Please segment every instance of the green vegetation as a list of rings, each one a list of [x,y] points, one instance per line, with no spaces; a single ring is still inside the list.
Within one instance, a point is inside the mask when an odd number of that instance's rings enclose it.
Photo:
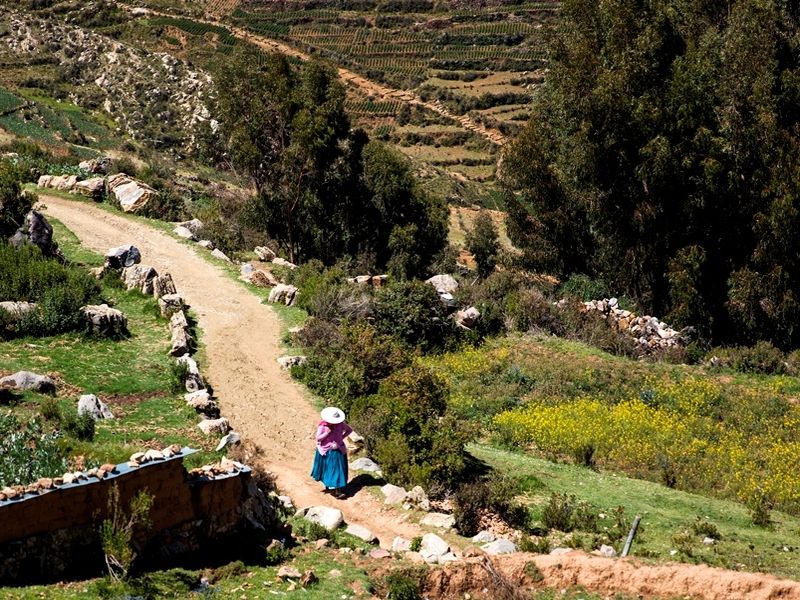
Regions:
[[[795,201],[798,148],[796,99],[800,90],[794,74],[798,68],[798,16],[781,3],[739,1],[723,6],[700,6],[681,1],[667,5],[625,0],[607,7],[583,0],[566,0],[550,48],[550,74],[532,105],[532,116],[524,132],[514,141],[504,162],[512,240],[525,249],[524,265],[562,277],[578,271],[603,278],[616,294],[628,294],[648,314],[662,315],[675,326],[694,326],[700,335],[717,343],[749,343],[766,339],[785,350],[798,347],[800,336],[794,325],[800,308],[796,299],[800,290]]]

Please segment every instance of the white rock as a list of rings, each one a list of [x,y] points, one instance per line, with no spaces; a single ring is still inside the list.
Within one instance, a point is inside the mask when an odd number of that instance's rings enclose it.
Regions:
[[[300,510],[301,516],[307,520],[321,525],[329,531],[333,531],[340,527],[344,521],[343,515],[341,511],[335,508],[324,506],[315,506]]]
[[[226,255],[220,250],[216,248],[215,249],[211,251],[211,255],[217,258],[226,262],[231,262],[230,258]]]
[[[32,390],[41,393],[45,393],[54,394],[56,389],[55,383],[50,377],[40,375],[27,371],[20,371],[0,379],[0,387],[6,387],[19,390]]]
[[[549,554],[555,556],[564,555],[574,551],[574,549],[568,548],[559,547],[559,548],[552,549]]]
[[[611,546],[603,544],[599,549],[599,554],[605,557],[612,558],[617,556],[616,550]]]
[[[493,542],[497,539],[495,535],[490,531],[486,530],[480,532],[476,535],[471,538],[471,541],[476,544],[481,544]]]
[[[394,538],[391,546],[391,550],[395,552],[405,552],[410,551],[411,545],[411,541],[398,536]]]
[[[115,417],[107,405],[103,402],[99,400],[97,396],[93,394],[89,394],[80,396],[77,410],[78,414],[87,413],[91,415],[94,420],[107,419],[112,419]]]
[[[463,328],[470,329],[477,323],[480,318],[481,314],[479,310],[473,306],[461,311],[456,312],[454,317],[456,324]]]
[[[291,270],[297,269],[297,265],[280,257],[275,257],[277,258],[273,258],[271,262],[274,264],[288,268]]]
[[[424,511],[430,511],[431,506],[428,498],[424,490],[421,486],[415,486],[406,494],[406,502]]]
[[[270,262],[276,257],[276,253],[268,247],[264,246],[255,247],[254,252],[259,259],[264,262]]]
[[[179,237],[193,241],[197,240],[196,239],[195,234],[191,230],[184,226],[179,225],[174,228],[173,232]]]
[[[350,463],[350,469],[355,471],[376,472],[380,472],[381,470],[378,464],[366,457],[361,457]]]
[[[307,357],[299,355],[295,356],[286,355],[277,358],[276,360],[281,367],[285,369],[288,369],[294,366],[305,364],[307,361]]]
[[[457,562],[459,560],[457,556],[452,552],[448,552],[438,557],[438,564],[444,564],[453,562]]]
[[[240,443],[241,439],[240,435],[233,431],[232,431],[223,436],[214,451],[220,451],[228,446],[234,446]]]
[[[217,434],[226,435],[230,430],[230,425],[227,418],[222,417],[218,419],[207,419],[200,422],[198,426],[204,434],[209,435],[216,433]]]
[[[453,527],[455,523],[455,518],[452,514],[438,513],[429,513],[421,520],[421,524],[441,528],[448,529]]]
[[[198,240],[198,245],[209,250],[214,250],[215,248],[215,244],[210,240],[200,240],[199,242]]]
[[[517,549],[514,543],[504,538],[499,538],[492,542],[481,546],[482,550],[490,555],[496,555],[513,553],[517,551]]]
[[[434,287],[440,294],[451,293],[457,290],[458,286],[458,282],[451,275],[443,274],[436,275],[426,280],[426,282],[434,286]]]
[[[388,504],[390,505],[402,503],[405,499],[407,491],[404,488],[388,483],[381,487],[381,491],[385,497],[384,504]]]
[[[717,541],[713,538],[709,537],[705,537],[702,543],[705,545],[714,545],[716,542]]]
[[[272,303],[282,303],[288,306],[293,305],[297,294],[298,290],[295,286],[284,284],[278,284],[269,292],[268,301]]]
[[[182,227],[190,231],[193,235],[197,235],[203,228],[204,226],[203,222],[196,218],[191,220],[175,223],[176,227]]]
[[[348,524],[345,530],[345,533],[352,535],[368,543],[373,544],[378,543],[378,537],[365,527],[355,524]]]
[[[434,534],[428,533],[423,536],[420,549],[420,553],[426,563],[433,564],[438,562],[438,558],[448,552],[450,548],[446,541]]]

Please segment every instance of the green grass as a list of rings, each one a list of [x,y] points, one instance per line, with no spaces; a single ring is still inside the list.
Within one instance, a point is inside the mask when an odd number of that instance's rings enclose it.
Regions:
[[[608,515],[616,506],[624,506],[627,517],[642,515],[641,530],[633,545],[632,555],[651,559],[703,563],[730,569],[767,572],[793,579],[800,579],[800,518],[773,511],[774,526],[767,528],[752,525],[747,509],[737,503],[674,490],[652,482],[628,478],[611,473],[594,471],[584,467],[555,463],[534,457],[481,445],[473,445],[469,449],[473,455],[499,471],[519,478],[525,491],[524,498],[536,516],[551,492],[574,494],[578,499],[591,503],[598,511]],[[721,541],[711,547],[702,544],[703,535],[691,535],[688,543],[676,544],[672,536],[690,528],[696,518],[708,520],[716,526],[722,535]],[[671,550],[679,550],[672,556]]]

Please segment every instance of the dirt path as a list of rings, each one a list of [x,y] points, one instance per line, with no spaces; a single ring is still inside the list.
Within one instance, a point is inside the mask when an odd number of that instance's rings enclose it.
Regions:
[[[264,449],[265,462],[262,466],[276,475],[279,488],[292,497],[297,506],[326,505],[341,508],[347,522],[361,524],[379,536],[382,545],[388,547],[396,535],[410,538],[420,533],[417,526],[404,520],[407,515],[384,507],[365,490],[357,491],[353,497],[342,502],[320,492],[321,486],[308,476],[314,449],[313,435],[319,418],[304,392],[275,361],[283,353],[280,347],[281,325],[276,314],[240,285],[200,256],[190,247],[148,226],[108,212],[90,204],[41,195],[47,213],[55,217],[78,236],[84,246],[103,253],[111,247],[133,242],[141,251],[144,263],[154,266],[159,273],[170,272],[180,293],[196,314],[206,347],[207,365],[201,364],[201,370],[211,383],[220,401],[223,414],[243,437]]]
[[[381,100],[398,100],[413,105],[419,106],[434,112],[459,124],[466,129],[487,139],[494,144],[500,146],[506,143],[506,137],[497,130],[488,128],[466,115],[459,116],[453,113],[437,100],[431,101],[426,101],[413,92],[392,88],[370,80],[350,70],[339,67],[337,71],[342,80]],[[288,45],[266,37],[256,35],[244,29],[233,26],[224,22],[192,18],[193,21],[210,25],[225,27],[236,37],[271,52],[278,52],[305,61],[311,58],[308,54]],[[147,14],[177,19],[183,17],[165,12],[147,9]],[[131,8],[125,5],[120,5],[121,8]]]

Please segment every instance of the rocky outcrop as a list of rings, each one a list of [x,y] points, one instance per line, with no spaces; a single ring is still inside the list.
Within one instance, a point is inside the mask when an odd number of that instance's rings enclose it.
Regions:
[[[153,296],[157,299],[163,298],[163,296],[176,294],[177,291],[170,273],[165,273],[154,278],[152,286],[152,290]]]
[[[117,201],[124,212],[136,213],[142,209],[158,193],[153,188],[123,173],[118,173],[108,178],[107,185],[109,192]]]
[[[87,394],[80,396],[77,408],[78,414],[84,414],[85,413],[91,415],[94,420],[109,419],[113,419],[114,415],[106,404],[99,399],[95,394]]]
[[[10,243],[17,248],[27,244],[31,244],[37,246],[41,251],[44,256],[53,257],[63,260],[63,256],[53,238],[53,231],[52,227],[44,216],[38,210],[30,210],[25,217],[23,224],[10,239]]]
[[[254,252],[259,259],[264,262],[271,262],[277,256],[275,252],[270,248],[265,246],[258,246],[254,248]]]
[[[187,319],[183,310],[179,310],[171,315],[169,327],[171,334],[171,346],[169,354],[175,357],[186,355],[191,353],[194,346],[194,339],[191,334]]]
[[[584,311],[599,313],[616,329],[632,338],[639,352],[649,354],[666,349],[685,346],[687,342],[686,337],[683,332],[675,330],[655,317],[649,316],[638,316],[631,312],[621,308],[616,298],[587,301],[583,305]]]
[[[245,277],[252,285],[263,288],[272,287],[279,285],[279,281],[277,279],[271,272],[259,269],[257,269]]]
[[[110,307],[106,304],[99,305],[87,305],[81,308],[81,310],[87,323],[87,327],[90,333],[103,335],[111,337],[122,337],[127,335],[127,317],[120,311]]]
[[[55,383],[50,377],[36,374],[28,371],[20,371],[11,375],[0,378],[0,388],[4,388],[21,391],[33,391],[45,394],[55,394],[56,388]]]
[[[272,303],[280,303],[289,306],[294,305],[298,290],[295,286],[286,284],[279,284],[272,289],[268,297],[268,301]]]
[[[175,313],[183,310],[184,306],[183,300],[181,296],[177,294],[168,294],[161,296],[158,300],[161,315],[166,318],[170,318]]]
[[[113,161],[111,157],[105,156],[91,159],[80,162],[78,166],[82,170],[92,174],[99,174],[104,175],[108,173]]]
[[[433,286],[439,294],[447,293],[451,294],[456,291],[458,287],[458,283],[455,278],[447,274],[439,274],[427,279],[426,282]]]
[[[73,189],[74,192],[92,199],[98,201],[102,200],[105,192],[105,179],[102,177],[97,177],[77,182]]]
[[[108,268],[115,269],[121,269],[125,267],[130,267],[141,262],[141,254],[138,248],[132,245],[127,245],[109,249],[106,253],[105,258],[105,264]]]
[[[151,266],[138,264],[130,267],[123,268],[120,277],[127,291],[138,290],[147,295],[153,294],[153,281],[158,275],[156,270]]]
[[[20,321],[22,318],[36,310],[37,305],[36,303],[22,302],[4,301],[6,302],[0,302],[0,310],[6,313],[10,317],[12,321]]]

